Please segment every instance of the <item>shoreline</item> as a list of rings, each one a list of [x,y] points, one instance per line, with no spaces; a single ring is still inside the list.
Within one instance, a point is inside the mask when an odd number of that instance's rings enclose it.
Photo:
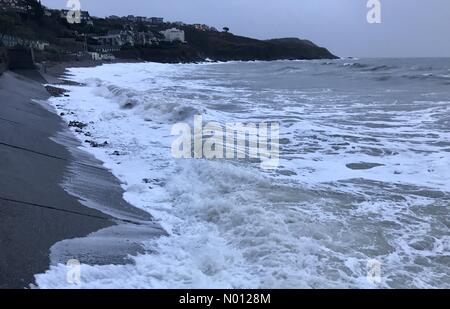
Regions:
[[[435,66],[441,62],[363,60],[355,62],[326,65],[320,63],[271,63],[192,66],[188,65],[126,64],[84,69],[70,69],[66,88],[70,97],[54,98],[50,102],[67,123],[88,124],[72,128],[86,150],[102,161],[123,184],[125,200],[155,216],[171,235],[146,242],[146,251],[133,258],[134,263],[125,265],[83,266],[81,288],[202,288],[206,287],[247,288],[291,286],[308,288],[333,286],[363,288],[376,286],[365,280],[366,262],[375,257],[391,271],[390,280],[376,287],[390,288],[446,285],[439,273],[448,266],[441,260],[444,253],[424,247],[422,235],[408,234],[419,224],[431,224],[437,228],[432,234],[438,244],[445,240],[445,220],[439,215],[446,203],[445,158],[439,155],[449,147],[442,143],[445,133],[445,116],[430,124],[427,118],[445,110],[445,77],[430,80],[438,93],[427,97],[437,105],[423,110],[423,103],[386,105],[394,100],[405,85],[418,86],[421,80],[404,78],[404,75],[419,77],[424,75],[416,67]],[[169,153],[173,139],[169,133],[174,122],[190,119],[197,112],[210,115],[208,120],[226,122],[235,119],[270,121],[276,118],[286,130],[283,134],[287,151],[280,162],[281,169],[268,176],[252,161],[175,160]],[[63,264],[36,278],[39,286],[45,288],[71,288],[62,277],[67,271]],[[392,252],[412,260],[429,257],[436,261],[423,269],[427,276],[416,281],[415,262],[389,261]],[[413,152],[405,135],[410,129],[410,120],[420,123],[416,133],[426,153]],[[375,78],[387,72],[400,79],[398,86],[386,93],[384,81]],[[361,100],[361,81],[354,76],[363,77],[364,84],[373,86],[369,97]],[[415,113],[408,122],[401,118],[393,136],[392,125],[406,111]],[[64,242],[53,248],[53,253],[66,257]],[[231,72],[251,77],[229,83]],[[341,231],[358,240],[351,244],[339,238]],[[365,251],[366,239],[375,239],[372,252]],[[274,77],[275,82],[269,88],[261,74]],[[310,118],[302,115],[317,108],[320,101],[318,115]],[[405,98],[416,97],[424,93],[420,87]],[[280,82],[294,79],[296,84],[292,88]],[[402,246],[406,242],[419,251],[412,252]],[[390,141],[397,138],[399,143],[394,152]],[[371,98],[379,96],[386,100],[375,104]],[[370,228],[356,233],[362,222]],[[356,127],[360,134],[353,134],[353,126],[347,127],[347,121]],[[336,112],[344,114],[344,118],[329,117]],[[94,238],[103,241],[105,229]],[[243,92],[241,85],[251,84],[252,88]],[[96,141],[101,148],[91,148],[90,141]],[[306,229],[307,233],[298,239],[299,229]],[[350,201],[358,210],[344,208]],[[291,142],[300,132],[300,144]],[[296,161],[299,152],[306,152],[301,161]],[[326,88],[331,82],[336,82],[337,89]],[[373,108],[377,118],[364,112]],[[403,220],[405,212],[411,215],[408,222]],[[446,69],[432,71],[436,77]],[[317,120],[331,122],[321,127]],[[217,104],[210,106],[212,98],[217,98]],[[335,276],[337,270],[349,275]],[[374,209],[381,211],[379,216],[373,216]],[[349,257],[355,262],[349,266],[346,262]],[[336,161],[328,165],[328,156]],[[239,97],[251,98],[240,103]],[[359,115],[355,124],[353,111]],[[386,219],[394,224],[385,226]],[[324,260],[315,260],[319,254]],[[412,173],[420,176],[411,179]],[[310,221],[319,214],[319,219]]]
[[[165,234],[161,227],[153,221],[151,215],[132,206],[123,200],[123,191],[117,179],[92,156],[79,149],[80,143],[61,118],[46,101],[50,98],[40,79],[50,83],[60,80],[62,74],[55,71],[41,75],[37,70],[23,70],[15,72],[7,71],[0,75],[0,126],[2,126],[0,137],[0,156],[3,163],[0,172],[0,203],[2,236],[0,236],[0,288],[22,288],[33,287],[35,275],[46,272],[52,265],[59,263],[65,264],[69,259],[78,259],[81,263],[96,264],[126,264],[128,255],[141,251],[140,242],[143,238],[158,237]],[[68,180],[73,186],[74,192],[68,193],[63,184]],[[56,69],[63,72],[71,63],[60,64]]]
[[[61,84],[64,79],[63,76],[68,68],[92,68],[108,64],[149,63],[172,64],[209,64],[232,63],[251,63],[266,62],[268,63],[282,61],[310,62],[317,61],[335,61],[346,60],[347,58],[338,57],[334,59],[285,59],[263,60],[227,60],[223,61],[215,60],[209,60],[185,62],[176,62],[172,63],[153,61],[147,61],[140,59],[126,59],[116,58],[115,60],[103,61],[86,60],[74,61],[49,62],[47,63],[36,63],[37,68],[36,69],[43,78],[50,84]],[[24,71],[32,71],[31,69]],[[13,70],[17,72],[21,70]]]

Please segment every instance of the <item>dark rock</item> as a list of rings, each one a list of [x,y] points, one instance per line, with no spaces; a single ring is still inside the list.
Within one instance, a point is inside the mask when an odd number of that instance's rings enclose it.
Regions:
[[[68,126],[71,127],[75,127],[80,129],[84,129],[83,128],[87,127],[87,124],[77,121],[70,121]]]
[[[74,81],[63,79],[59,80],[62,82],[59,82],[63,85],[76,86],[83,86],[86,84],[76,82]]]
[[[127,109],[131,109],[135,107],[138,103],[139,102],[135,99],[128,99],[122,107],[122,108]]]
[[[94,141],[89,141],[91,147],[95,148],[104,147],[108,145],[108,142],[106,141],[102,143],[98,143]]]
[[[47,86],[49,85],[45,86],[45,87],[47,91],[51,96],[57,97],[66,96],[70,96],[66,94],[67,90],[64,89],[51,86]]]
[[[162,187],[163,186],[165,185],[165,181],[164,181],[160,179],[155,179],[146,178],[142,179],[142,182],[146,184],[151,184]],[[151,188],[153,187],[149,186],[150,189],[153,189]]]
[[[347,168],[354,170],[366,170],[371,169],[377,167],[384,166],[384,164],[374,163],[361,162],[359,163],[351,163],[346,165]]]

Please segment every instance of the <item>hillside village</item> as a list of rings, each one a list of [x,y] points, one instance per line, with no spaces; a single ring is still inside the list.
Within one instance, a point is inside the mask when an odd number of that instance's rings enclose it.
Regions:
[[[55,47],[62,53],[72,54],[76,53],[80,55],[87,54],[94,60],[114,58],[113,53],[124,49],[141,46],[157,46],[163,43],[186,43],[184,30],[177,28],[189,26],[202,31],[218,31],[214,28],[202,24],[187,25],[182,22],[165,22],[163,17],[147,17],[130,15],[125,17],[111,16],[103,19],[91,16],[88,11],[81,11],[79,20],[71,25],[70,20],[71,12],[67,10],[60,10],[48,9],[35,0],[0,0],[0,10],[4,24],[11,20],[21,18],[27,20],[34,20],[42,24],[61,24],[68,30],[61,33],[52,40],[36,40],[36,35],[31,33],[23,35],[6,26],[1,28],[0,37],[0,44],[6,47],[30,47],[41,51],[50,50]]]
[[[226,26],[222,31],[204,24],[187,24],[180,21],[173,22],[165,21],[163,17],[129,16],[111,16],[104,18],[95,17],[86,11],[81,11],[77,17],[73,11],[51,9],[44,6],[37,0],[0,0],[0,49],[29,49],[35,62],[55,62],[80,60],[107,61],[117,59],[129,59],[162,62],[193,62],[208,59],[224,61],[231,60],[317,59],[335,57],[326,50],[315,45],[311,42],[297,39],[271,40],[264,41],[233,35]]]

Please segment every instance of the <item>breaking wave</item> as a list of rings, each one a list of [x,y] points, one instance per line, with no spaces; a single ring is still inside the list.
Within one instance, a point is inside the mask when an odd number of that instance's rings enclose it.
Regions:
[[[94,93],[99,96],[106,98],[117,103],[121,109],[134,109],[135,113],[143,115],[144,118],[149,121],[154,120],[176,122],[183,121],[191,119],[195,115],[200,114],[199,110],[192,106],[178,102],[172,102],[165,100],[161,100],[150,93],[146,92],[142,92],[127,88],[125,88],[112,84],[106,83],[97,79],[89,84],[94,86]]]
[[[135,257],[132,265],[82,265],[82,282],[78,287],[103,288],[113,287],[152,288],[322,288],[330,287],[397,288],[450,287],[449,237],[450,201],[449,110],[450,95],[446,85],[433,77],[448,75],[450,65],[444,60],[364,59],[348,60],[312,61],[242,62],[198,64],[116,64],[87,69],[71,69],[74,81],[87,83],[85,87],[70,86],[70,97],[52,98],[51,102],[68,121],[78,120],[87,123],[92,139],[108,140],[108,145],[99,149],[86,148],[104,162],[121,181],[125,190],[124,198],[130,203],[149,212],[170,235],[144,241],[145,252]],[[197,159],[175,160],[170,153],[172,123],[180,121],[190,121],[197,113],[217,122],[280,122],[281,161],[276,171],[263,171],[252,160],[211,160]],[[65,282],[66,266],[53,264],[47,272],[36,276],[39,287],[72,287]],[[381,263],[382,276],[377,283],[367,279],[367,264],[374,259]],[[432,73],[426,78],[406,78],[402,76],[420,76]],[[440,69],[422,70],[418,73],[418,67]]]

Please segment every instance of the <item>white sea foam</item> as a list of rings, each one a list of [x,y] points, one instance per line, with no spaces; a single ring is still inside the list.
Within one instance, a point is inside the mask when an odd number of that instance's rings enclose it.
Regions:
[[[330,83],[300,88],[286,80],[278,87],[264,83],[260,72],[287,70],[300,78],[308,72],[343,69],[314,63],[281,61],[269,63],[216,63],[195,65],[137,64],[117,64],[85,69],[71,69],[72,79],[87,83],[85,87],[70,86],[70,97],[54,98],[49,101],[68,120],[84,121],[92,137],[77,134],[81,140],[109,141],[105,148],[83,147],[102,161],[123,182],[124,197],[128,202],[151,213],[170,235],[145,242],[146,253],[134,257],[134,265],[82,265],[81,285],[71,286],[65,282],[66,265],[56,265],[44,274],[36,275],[38,285],[43,288],[62,287],[109,288],[159,288],[360,287],[419,287],[450,286],[448,254],[450,247],[448,228],[450,156],[443,149],[448,148],[449,132],[433,126],[438,122],[437,114],[448,109],[448,99],[421,101],[416,97],[404,104],[392,104],[398,91],[387,92],[383,89],[371,95],[376,99],[366,101],[367,94],[330,88]],[[199,112],[206,120],[256,122],[265,120],[281,122],[281,168],[275,172],[261,171],[256,163],[233,160],[173,160],[170,153],[172,123],[189,120]],[[367,262],[375,258],[382,263],[383,276],[380,285],[367,281]],[[283,78],[282,74],[275,74],[274,80]],[[353,69],[367,65],[348,65]],[[378,107],[374,102],[385,100]]]

